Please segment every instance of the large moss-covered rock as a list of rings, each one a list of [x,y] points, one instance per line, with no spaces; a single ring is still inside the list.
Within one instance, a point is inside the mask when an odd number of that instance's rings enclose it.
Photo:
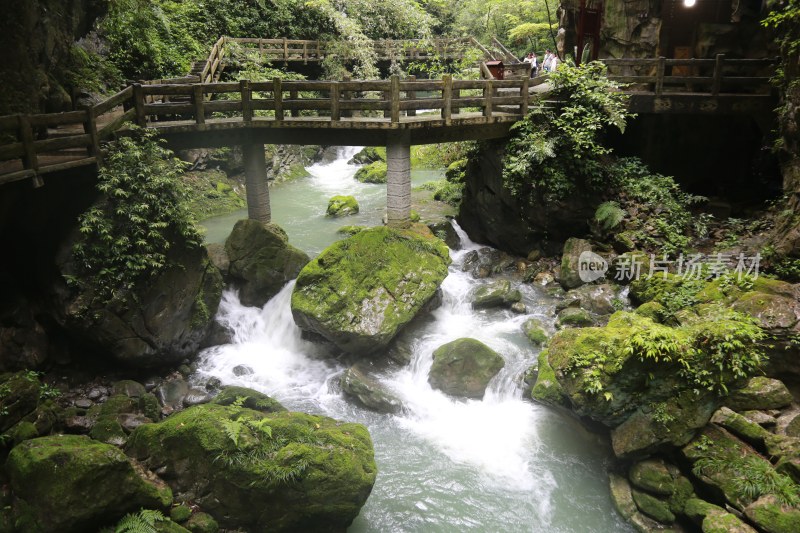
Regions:
[[[359,205],[357,201],[353,196],[338,195],[331,198],[330,199],[328,204],[326,213],[328,217],[341,217],[359,213]]]
[[[572,307],[567,307],[558,313],[556,325],[558,328],[573,327],[588,327],[596,324],[590,313],[583,309]]]
[[[750,378],[745,385],[732,392],[730,396],[725,400],[725,405],[736,411],[779,409],[791,404],[793,399],[791,394],[787,388],[781,381],[761,376]]]
[[[720,507],[696,498],[693,498],[687,501],[686,508],[686,515],[702,528],[703,533],[754,533],[757,531],[748,525],[739,518]]]
[[[546,343],[548,338],[548,335],[541,321],[533,318],[527,320],[522,324],[522,329],[526,336],[533,345],[540,346]]]
[[[62,435],[29,440],[15,447],[9,455],[6,467],[16,500],[14,509],[21,531],[39,531],[82,532],[116,520],[126,513],[144,508],[165,509],[172,503],[172,493],[166,485],[127,458],[118,448],[92,440],[85,436]]]
[[[751,504],[745,510],[745,515],[761,530],[771,533],[795,533],[800,530],[800,508],[782,505],[774,496],[764,496]]]
[[[230,262],[229,267],[229,275],[239,290],[239,298],[244,305],[261,307],[271,298],[289,281],[294,279],[309,259],[306,254],[288,243],[288,237],[283,229],[273,224],[264,224],[254,220],[247,219],[238,221],[225,244],[225,249]]]
[[[226,406],[236,404],[246,408],[266,413],[283,412],[288,410],[276,400],[267,395],[248,388],[235,386],[227,386],[220,391],[213,399],[210,403]]]
[[[489,382],[503,367],[505,363],[502,357],[489,347],[477,340],[468,338],[461,338],[441,346],[433,352],[433,362],[428,379],[429,383],[435,388],[454,396],[473,398],[482,398]]]
[[[118,298],[107,304],[96,303],[91,288],[75,289],[60,285],[55,287],[56,319],[66,330],[87,344],[129,366],[142,367],[154,367],[175,364],[186,358],[194,356],[210,328],[221,297],[223,282],[220,272],[209,260],[205,248],[174,241],[167,253],[167,267],[159,274],[138,284],[126,298]],[[72,243],[67,243],[64,247],[60,267],[64,277],[77,276],[71,253]]]
[[[375,161],[360,168],[354,176],[357,181],[364,183],[382,184],[386,183],[387,169],[387,164],[383,161]]]
[[[340,379],[340,384],[344,393],[348,396],[357,400],[358,403],[371,410],[383,413],[396,413],[400,411],[402,405],[399,399],[376,380],[370,376],[361,368],[357,365],[354,366],[345,371]]]
[[[568,407],[571,405],[568,397],[555,375],[555,373],[549,362],[549,352],[545,349],[539,354],[536,380],[531,392],[532,399],[553,406]]]
[[[127,452],[162,473],[162,477],[173,488],[179,501],[191,501],[213,516],[223,528],[265,531],[344,530],[356,516],[369,495],[377,475],[371,440],[366,428],[358,424],[344,423],[325,417],[290,412],[264,413],[233,405],[204,404],[189,408],[158,423],[139,426],[128,441]]]
[[[292,296],[292,311],[295,322],[303,329],[320,335],[346,351],[358,354],[370,353],[386,347],[395,335],[422,310],[434,297],[447,274],[450,261],[448,249],[442,241],[430,235],[424,235],[411,230],[399,230],[383,227],[376,227],[361,232],[330,246],[300,272]]]
[[[638,509],[648,516],[661,523],[669,524],[675,521],[675,515],[670,511],[669,506],[666,502],[645,492],[639,491],[634,489],[632,492],[633,499]]]

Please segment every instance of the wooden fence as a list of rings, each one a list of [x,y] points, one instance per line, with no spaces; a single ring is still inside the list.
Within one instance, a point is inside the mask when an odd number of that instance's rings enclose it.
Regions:
[[[258,122],[271,122],[273,127],[309,127],[309,121],[319,128],[336,127],[337,122],[348,120],[353,128],[388,129],[428,124],[431,116],[439,117],[446,126],[461,118],[469,118],[472,124],[491,123],[500,118],[514,121],[526,115],[531,98],[528,79],[512,80],[454,80],[448,75],[441,80],[421,81],[394,76],[389,80],[363,81],[286,81],[278,79],[268,82],[216,82],[212,83],[134,84],[99,104],[84,110],[62,113],[0,117],[0,185],[29,177],[38,185],[42,174],[99,162],[102,155],[100,143],[127,128],[126,123],[165,130],[177,128],[181,131],[202,131],[215,122],[231,127],[249,127]],[[39,140],[37,134],[56,127],[62,132]]]

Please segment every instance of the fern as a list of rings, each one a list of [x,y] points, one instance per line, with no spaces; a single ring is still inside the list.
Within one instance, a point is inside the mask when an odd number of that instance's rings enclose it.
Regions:
[[[239,439],[241,432],[244,427],[243,423],[237,420],[232,420],[224,419],[220,421],[223,424],[223,428],[226,434],[231,440],[236,448],[239,446]]]
[[[612,230],[620,224],[627,214],[627,212],[621,208],[617,202],[613,201],[608,201],[599,205],[594,216],[594,220],[601,229],[606,232]]]
[[[158,510],[141,509],[138,513],[130,513],[126,515],[119,521],[114,530],[115,533],[157,533],[156,523],[166,520],[166,517]]]

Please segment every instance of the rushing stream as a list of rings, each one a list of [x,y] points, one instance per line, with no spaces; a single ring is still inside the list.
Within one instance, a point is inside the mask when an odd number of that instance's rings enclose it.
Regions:
[[[349,532],[417,531],[422,532],[457,531],[514,532],[519,531],[604,532],[633,531],[613,510],[608,492],[606,469],[609,454],[599,438],[583,430],[575,420],[522,398],[520,375],[534,363],[538,354],[521,332],[520,325],[532,315],[552,325],[554,303],[542,288],[526,285],[520,287],[529,315],[518,316],[504,310],[473,311],[468,303],[468,293],[481,282],[459,268],[468,250],[477,248],[457,226],[465,249],[450,252],[454,262],[442,287],[445,298],[441,307],[400,334],[399,342],[411,349],[411,363],[379,372],[380,380],[403,400],[405,408],[401,415],[382,415],[367,411],[344,399],[338,387],[338,377],[348,364],[326,356],[325,349],[302,339],[290,313],[291,282],[262,309],[242,306],[232,290],[225,293],[218,317],[235,331],[234,343],[209,349],[202,353],[198,379],[217,377],[224,383],[245,386],[267,393],[293,409],[366,424],[373,439],[379,473],[371,495]],[[285,229],[294,245],[314,255],[337,238],[336,229],[344,224],[379,225],[385,206],[385,186],[361,184],[352,179],[356,167],[345,163],[358,149],[342,149],[337,161],[308,167],[312,177],[271,188],[274,221]],[[455,400],[431,388],[426,380],[434,349],[446,342],[468,336],[481,340],[503,356],[507,365],[492,381],[483,400]],[[361,213],[345,221],[324,219],[327,198],[335,194],[354,194],[361,205]],[[207,221],[207,240],[222,241],[242,213]],[[441,177],[439,172],[414,174],[415,184]],[[241,375],[242,366],[250,367],[253,373]]]

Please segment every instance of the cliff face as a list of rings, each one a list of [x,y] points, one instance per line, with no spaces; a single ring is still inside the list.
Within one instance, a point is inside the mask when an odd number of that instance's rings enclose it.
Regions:
[[[3,89],[0,93],[0,115],[22,112],[63,111],[70,107],[70,88],[66,87],[59,73],[69,57],[71,45],[89,31],[94,21],[104,10],[108,0],[9,0],[0,20],[0,44],[4,53],[3,61],[0,65],[0,77],[3,81]]]

